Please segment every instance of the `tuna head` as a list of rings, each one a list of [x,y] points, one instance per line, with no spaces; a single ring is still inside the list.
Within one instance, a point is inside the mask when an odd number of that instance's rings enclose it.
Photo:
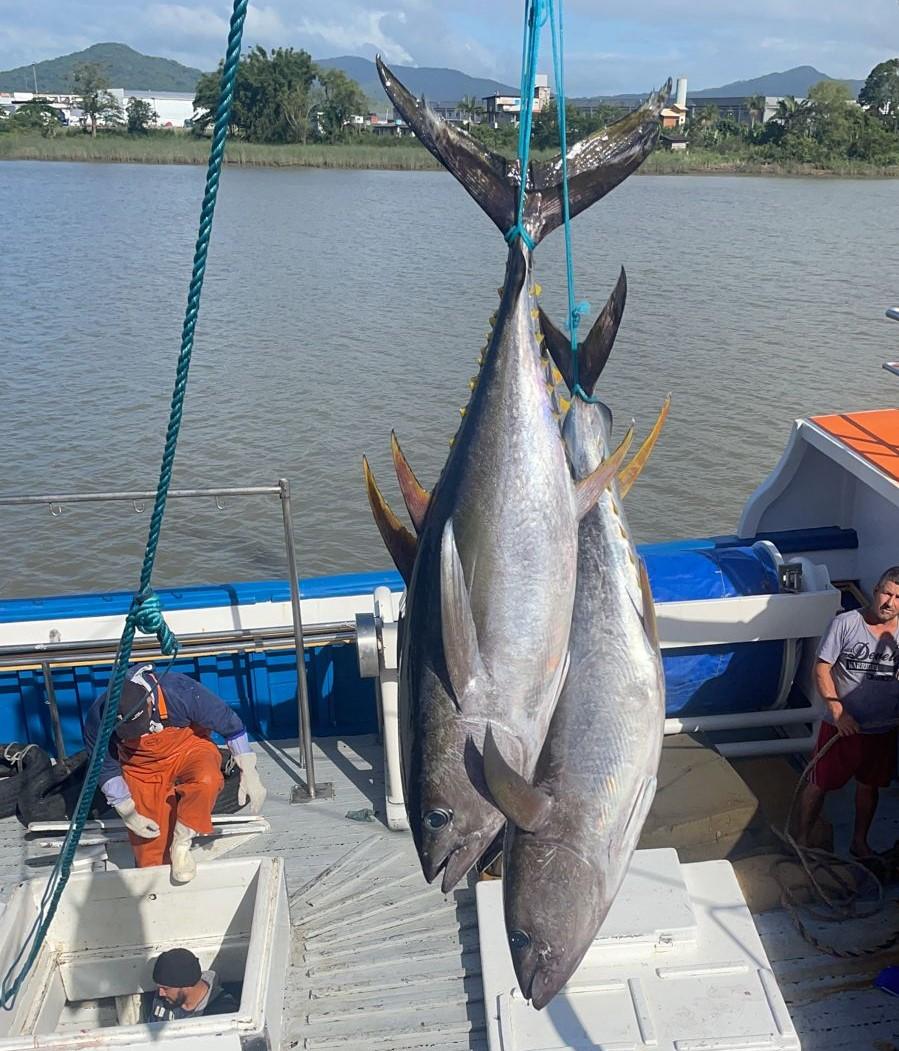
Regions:
[[[537,1010],[545,1007],[567,982],[580,964],[613,900],[615,888],[607,888],[601,871],[563,843],[511,827],[507,830],[503,869],[505,921],[512,960],[521,991]]]
[[[447,893],[477,861],[501,829],[503,817],[495,807],[486,784],[482,755],[489,718],[515,707],[507,684],[496,682],[481,657],[470,599],[454,536],[452,519],[448,519],[441,533],[439,567],[439,624],[428,623],[425,628],[433,632],[432,645],[425,647],[431,658],[424,674],[419,706],[407,710],[405,738],[409,746],[406,777],[407,809],[413,836],[426,879],[431,883],[442,872],[442,889]],[[536,753],[527,758],[523,744],[499,722],[495,731],[505,753],[518,770],[534,764]],[[411,660],[402,661],[404,675],[410,670]],[[402,683],[401,697],[411,694],[407,685]]]
[[[423,748],[442,752],[424,756],[423,768],[430,772],[427,778],[413,777],[408,807],[411,828],[425,878],[431,883],[442,875],[441,886],[444,893],[449,892],[478,861],[502,828],[504,819],[493,805],[484,779],[482,753],[485,725],[482,720],[456,719],[445,727],[445,735],[423,739]],[[518,742],[503,736],[503,749],[517,765],[525,762]]]

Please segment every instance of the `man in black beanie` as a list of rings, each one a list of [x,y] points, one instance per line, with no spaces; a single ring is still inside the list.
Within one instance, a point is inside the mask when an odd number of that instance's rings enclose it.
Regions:
[[[150,1011],[149,1023],[237,1012],[239,1005],[236,1000],[219,985],[215,972],[211,970],[202,971],[199,959],[187,948],[173,948],[162,953],[155,962],[152,976],[157,989]]]

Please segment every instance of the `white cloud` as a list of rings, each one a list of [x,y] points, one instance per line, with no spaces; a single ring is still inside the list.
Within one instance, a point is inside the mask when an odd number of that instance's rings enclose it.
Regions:
[[[180,47],[184,42],[184,37],[205,40],[226,41],[230,23],[210,8],[181,4],[154,3],[147,7],[144,17],[147,25],[152,28],[175,33]]]
[[[303,18],[298,27],[303,36],[315,41],[321,41],[325,47],[342,54],[351,54],[361,52],[367,55],[375,51],[380,52],[387,60],[404,64],[416,64],[413,56],[396,40],[388,36],[382,28],[382,21],[387,18],[389,13],[385,11],[367,11],[361,7],[354,7],[338,13],[337,17],[316,19],[311,17]]]

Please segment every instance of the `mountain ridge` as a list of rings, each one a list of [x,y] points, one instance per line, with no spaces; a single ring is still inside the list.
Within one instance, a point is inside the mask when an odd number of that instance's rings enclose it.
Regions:
[[[78,52],[0,72],[0,91],[32,91],[36,77],[39,92],[63,93],[71,91],[71,71],[78,63],[95,62],[103,66],[112,85],[135,90],[193,92],[203,71],[166,58],[146,55],[121,43],[98,43]],[[489,78],[474,77],[453,68],[396,65],[391,67],[413,93],[434,102],[457,102],[467,95],[479,99],[494,93],[518,94],[517,87]],[[688,91],[691,98],[761,95],[793,95],[803,98],[815,82],[835,79],[808,65],[719,86]],[[363,92],[377,108],[388,104],[373,62],[361,56],[344,55],[313,60],[322,67],[340,69],[358,83]],[[599,94],[580,97],[629,103],[642,99],[646,94],[636,93]],[[846,80],[856,96],[864,80]]]

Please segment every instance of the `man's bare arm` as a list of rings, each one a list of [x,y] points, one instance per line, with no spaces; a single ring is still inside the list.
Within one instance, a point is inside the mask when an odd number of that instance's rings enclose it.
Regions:
[[[819,658],[815,667],[815,682],[817,689],[835,724],[841,735],[849,735],[858,733],[860,729],[856,721],[849,713],[845,712],[838,695],[832,672],[832,664]]]

